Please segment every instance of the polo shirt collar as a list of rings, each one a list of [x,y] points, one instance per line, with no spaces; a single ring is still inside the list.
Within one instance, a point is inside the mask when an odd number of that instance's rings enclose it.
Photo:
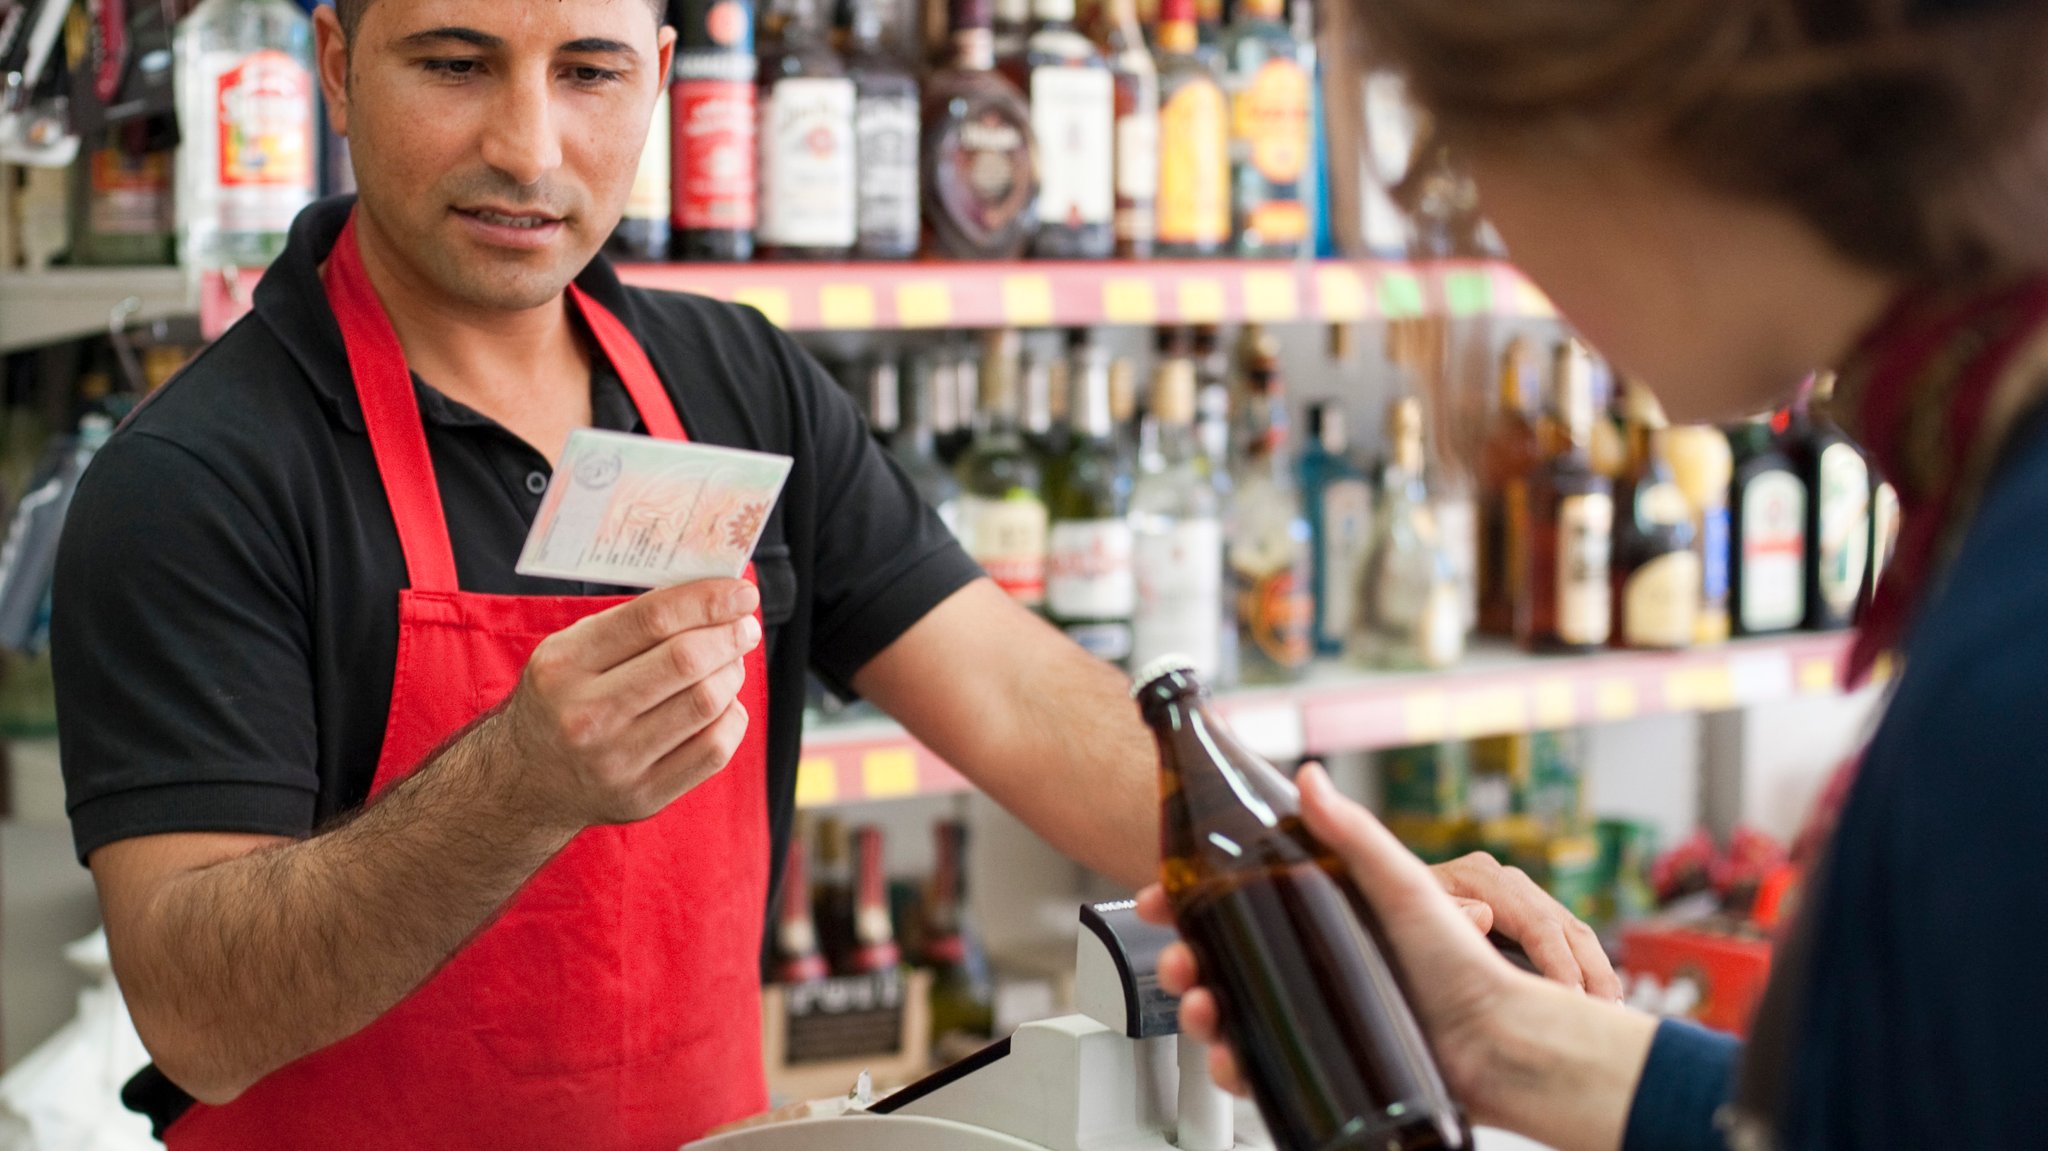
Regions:
[[[338,323],[329,305],[320,271],[356,204],[354,194],[319,200],[302,211],[292,225],[284,251],[264,273],[252,296],[252,312],[296,361],[336,420],[354,432],[364,432],[364,423]],[[634,327],[634,310],[628,306],[625,288],[602,255],[595,257],[575,281],[593,299],[618,316],[644,345],[646,336]],[[606,368],[603,375],[616,376]]]

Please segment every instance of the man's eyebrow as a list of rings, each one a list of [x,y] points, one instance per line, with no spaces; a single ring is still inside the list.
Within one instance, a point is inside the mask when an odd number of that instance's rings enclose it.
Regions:
[[[610,39],[593,37],[573,40],[562,44],[558,51],[565,54],[588,55],[618,55],[638,60],[639,53],[630,45]]]
[[[412,48],[431,46],[443,41],[453,41],[486,50],[496,50],[504,48],[504,42],[501,38],[470,28],[455,26],[445,26],[421,31],[402,38],[399,42],[401,46]]]

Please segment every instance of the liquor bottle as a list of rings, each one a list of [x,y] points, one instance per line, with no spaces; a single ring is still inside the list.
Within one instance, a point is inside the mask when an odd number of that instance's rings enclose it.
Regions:
[[[1865,604],[1874,597],[1896,550],[1901,524],[1901,510],[1896,488],[1889,482],[1877,477],[1873,469],[1874,484],[1872,497],[1871,536],[1868,588],[1865,593]]]
[[[913,373],[909,391],[910,401],[907,407],[907,419],[901,419],[897,432],[887,441],[890,455],[907,476],[925,504],[936,512],[949,530],[958,535],[958,482],[937,454],[937,427],[935,415],[943,391],[930,376]],[[885,367],[889,368],[892,379],[901,380],[892,361],[884,360],[875,365],[878,380]]]
[[[671,214],[673,206],[672,116],[670,95],[665,87],[657,100],[622,218],[606,244],[606,254],[619,261],[657,262],[667,259],[671,242]]]
[[[1128,485],[1134,483],[1142,453],[1141,448],[1143,428],[1139,420],[1135,366],[1129,358],[1119,357],[1110,362],[1108,379],[1111,418],[1119,454],[1119,463]]]
[[[1160,88],[1157,67],[1144,36],[1134,0],[1108,0],[1111,19],[1106,32],[1106,49],[1115,84],[1115,255],[1120,259],[1145,259],[1154,255],[1160,156],[1159,125]]]
[[[1396,970],[1377,942],[1386,936],[1368,902],[1342,877],[1343,869],[1301,823],[1298,794],[1290,780],[1242,744],[1207,706],[1207,691],[1184,661],[1169,658],[1145,668],[1133,693],[1161,752],[1162,879],[1181,934],[1193,948],[1267,1128],[1280,1151],[1323,1151],[1330,1148],[1466,1148],[1472,1140],[1405,997]]]
[[[1200,49],[1193,0],[1162,0],[1157,40],[1157,64],[1160,88],[1159,140],[1160,144],[1155,251],[1163,257],[1196,258],[1221,255],[1232,238],[1228,103],[1209,55]]]
[[[850,973],[873,973],[893,970],[902,963],[902,955],[896,940],[883,867],[884,836],[880,828],[867,825],[854,830],[853,839],[857,870],[854,911],[854,948],[850,966]]]
[[[934,402],[936,447],[941,461],[955,470],[972,444],[974,416],[980,393],[978,352],[971,347],[949,342],[938,350],[935,357],[936,366],[932,379]]]
[[[1397,194],[1407,182],[1420,132],[1421,116],[1408,94],[1405,78],[1391,67],[1369,69],[1360,83],[1364,139],[1360,152],[1363,162],[1358,183],[1358,237],[1369,256],[1382,259],[1406,259],[1419,244],[1414,221]]]
[[[830,973],[830,967],[821,949],[812,904],[812,892],[808,878],[803,837],[800,833],[791,837],[782,883],[782,896],[775,937],[775,982],[786,984],[806,983],[826,978]]]
[[[1702,590],[1701,568],[1692,511],[1677,481],[1668,453],[1669,428],[1661,406],[1644,385],[1634,381],[1626,386],[1629,468],[1617,491],[1613,552],[1614,639],[1619,647],[1680,650],[1695,643]]]
[[[1195,441],[1196,388],[1192,362],[1172,357],[1157,365],[1147,417],[1158,446],[1135,482],[1130,509],[1137,602],[1133,620],[1132,664],[1139,667],[1174,652],[1184,652],[1203,675],[1226,675],[1225,539],[1222,502]]]
[[[1541,460],[1542,446],[1528,411],[1536,388],[1533,349],[1523,337],[1511,339],[1502,357],[1497,406],[1480,453],[1480,554],[1478,559],[1479,597],[1478,629],[1484,634],[1504,637],[1513,635],[1515,580],[1522,567],[1528,476]]]
[[[932,971],[931,1005],[933,1037],[941,1039],[949,1035],[988,1036],[993,1030],[992,990],[983,958],[968,929],[966,860],[967,828],[963,820],[949,819],[934,824],[935,865],[925,901],[923,961]]]
[[[1057,349],[1048,345],[1043,334],[1034,332],[1024,335],[1020,370],[1021,404],[1020,420],[1025,443],[1039,462],[1044,489],[1048,491],[1057,486],[1059,471],[1064,462],[1067,443],[1067,427],[1055,419],[1055,393],[1065,384],[1065,367]]]
[[[927,255],[964,259],[1014,259],[1023,253],[1036,227],[1033,207],[1037,192],[1037,155],[1028,108],[1017,87],[995,70],[988,0],[951,0],[952,56],[947,65],[930,76],[925,87],[921,160]]]
[[[176,125],[170,116],[131,122],[109,130],[97,148],[82,150],[76,166],[69,263],[80,265],[119,266],[163,265],[175,262],[177,228],[174,192]]]
[[[1734,464],[1728,437],[1717,428],[1701,425],[1673,427],[1666,432],[1666,451],[1672,465],[1674,478],[1689,504],[1695,527],[1695,548],[1700,558],[1701,588],[1695,627],[1695,644],[1710,645],[1725,642],[1731,634],[1730,597],[1731,531],[1729,500]]]
[[[1867,582],[1871,552],[1872,472],[1860,449],[1846,437],[1825,412],[1833,394],[1834,376],[1826,373],[1816,379],[1811,396],[1797,405],[1787,438],[1792,459],[1809,494],[1805,528],[1809,542],[1805,567],[1806,629],[1822,631],[1851,627]]]
[[[958,466],[961,487],[960,536],[969,554],[984,568],[996,584],[1020,604],[1037,610],[1044,603],[1048,512],[1042,496],[1042,470],[1019,430],[1018,335],[1013,329],[987,333],[980,375],[981,393],[973,443]]]
[[[1137,591],[1133,571],[1134,530],[1127,517],[1130,478],[1123,468],[1110,406],[1108,365],[1098,349],[1076,376],[1069,442],[1057,485],[1049,491],[1050,528],[1046,602],[1048,618],[1084,649],[1106,662],[1119,663],[1130,658]]]
[[[1115,80],[1096,45],[1074,28],[1075,0],[1033,0],[1038,26],[1028,39],[1024,62],[1027,78],[1021,86],[1028,93],[1033,133],[1045,158],[1038,171],[1037,231],[1031,249],[1036,257],[1066,259],[1107,258],[1114,253],[1115,172],[1114,135],[1116,116]]]
[[[266,266],[282,251],[292,220],[315,196],[319,142],[315,128],[316,99],[311,20],[292,0],[204,0],[176,25],[174,73],[182,141],[178,149],[176,202],[181,263],[195,269]]]
[[[1248,362],[1246,404],[1253,433],[1234,477],[1236,499],[1229,553],[1237,613],[1241,675],[1248,679],[1282,683],[1302,677],[1313,655],[1314,614],[1309,531],[1289,447],[1286,402],[1279,378],[1277,347],[1269,335]]]
[[[1383,477],[1383,492],[1367,559],[1349,587],[1358,606],[1348,645],[1359,660],[1372,667],[1407,670],[1441,668],[1455,664],[1465,651],[1466,622],[1459,584],[1446,548],[1440,538],[1425,483],[1424,419],[1420,402],[1410,397],[1397,400],[1388,409],[1387,427],[1393,453]]]
[[[857,239],[858,193],[854,123],[856,92],[854,82],[816,28],[815,0],[780,0],[761,52],[757,98],[759,102],[759,244],[764,258],[832,260],[847,257]]]
[[[1594,364],[1594,417],[1589,445],[1589,458],[1595,471],[1617,485],[1627,476],[1631,462],[1625,407],[1626,383],[1603,362],[1596,360]]]
[[[919,89],[915,76],[885,40],[884,0],[854,0],[847,66],[856,88],[857,255],[869,259],[907,259],[916,253],[920,237],[919,164]]]
[[[1362,472],[1351,462],[1343,406],[1333,402],[1313,404],[1308,410],[1308,444],[1300,459],[1300,482],[1311,525],[1316,650],[1334,656],[1342,651],[1353,621],[1358,580],[1374,536],[1372,494]]]
[[[836,816],[828,816],[818,821],[816,867],[813,877],[812,912],[821,947],[833,971],[850,971],[855,945],[854,916],[854,879],[850,833],[844,822]]]
[[[1532,472],[1528,486],[1528,543],[1517,585],[1516,638],[1524,648],[1537,651],[1589,651],[1605,646],[1611,633],[1610,561],[1613,518],[1612,485],[1591,468],[1588,453],[1593,407],[1590,355],[1573,339],[1558,346],[1553,373],[1552,408],[1561,438],[1556,453]]]
[[[672,191],[670,258],[683,261],[747,261],[754,255],[758,186],[758,143],[754,0],[679,0],[680,19],[670,89]]]
[[[1284,20],[1284,0],[1237,0],[1234,20],[1220,42],[1224,82],[1230,98],[1230,150],[1233,210],[1237,254],[1249,257],[1288,258],[1301,254],[1310,237],[1309,188],[1311,77],[1303,45],[1297,42]]]
[[[1733,634],[1740,636],[1775,634],[1799,628],[1806,616],[1805,590],[1807,487],[1778,446],[1768,416],[1740,424],[1728,434],[1735,460],[1730,499],[1731,527],[1730,591]]]
[[[1029,51],[1028,43],[1032,29],[1032,0],[993,0],[992,36],[995,67],[1020,90],[1028,90],[1028,67],[1025,61]]]

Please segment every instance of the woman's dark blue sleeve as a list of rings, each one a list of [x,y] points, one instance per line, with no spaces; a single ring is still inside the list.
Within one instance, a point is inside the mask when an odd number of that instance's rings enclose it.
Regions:
[[[1716,1112],[1729,1100],[1741,1044],[1732,1037],[1685,1022],[1665,1020],[1657,1030],[1632,1103],[1623,1142],[1623,1151],[1727,1151],[1725,1142],[1715,1123]]]

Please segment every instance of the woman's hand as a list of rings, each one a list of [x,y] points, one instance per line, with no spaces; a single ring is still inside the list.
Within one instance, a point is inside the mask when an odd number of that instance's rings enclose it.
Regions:
[[[1655,1022],[1617,1007],[1614,974],[1587,931],[1593,964],[1583,959],[1561,907],[1529,897],[1527,876],[1465,859],[1434,872],[1406,850],[1368,811],[1338,794],[1322,770],[1311,765],[1299,774],[1303,817],[1310,832],[1343,861],[1352,879],[1378,916],[1414,1009],[1454,1095],[1480,1121],[1521,1130],[1559,1146],[1615,1146]],[[1181,1026],[1190,1036],[1214,1043],[1226,1037],[1214,997],[1202,987],[1192,952],[1177,943],[1160,956],[1161,985],[1182,996]],[[1518,971],[1487,942],[1476,926],[1523,931],[1524,946],[1546,971],[1562,972],[1565,986],[1588,989],[1583,995]],[[1245,1084],[1232,1054],[1220,1044],[1211,1049],[1211,1069],[1218,1083],[1241,1094]],[[1155,922],[1172,921],[1163,891],[1154,886],[1140,895],[1139,912]],[[1490,896],[1491,916],[1470,909],[1474,891]]]
[[[1552,980],[1603,999],[1618,1000],[1621,996],[1620,981],[1594,931],[1546,892],[1520,868],[1504,865],[1488,853],[1476,852],[1429,869],[1463,914],[1477,925],[1482,935],[1493,931],[1520,945],[1541,974]]]

